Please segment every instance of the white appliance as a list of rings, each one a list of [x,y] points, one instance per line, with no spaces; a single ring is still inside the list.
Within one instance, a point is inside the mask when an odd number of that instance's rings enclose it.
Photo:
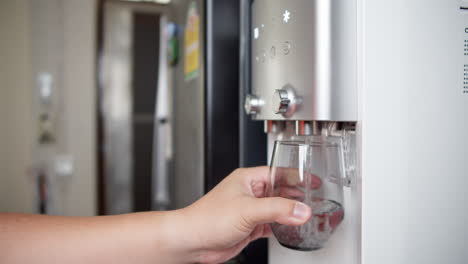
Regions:
[[[308,252],[295,251],[280,246],[274,238],[269,240],[269,262],[273,264],[287,263],[342,264],[468,263],[468,92],[468,1],[454,0],[287,0],[254,0],[251,6],[251,36],[252,94],[246,98],[246,110],[256,120],[264,120],[270,149],[275,139],[288,137],[295,134],[310,134],[321,133],[321,127],[351,125],[355,127],[357,142],[358,178],[352,188],[345,188],[345,219],[324,249]]]

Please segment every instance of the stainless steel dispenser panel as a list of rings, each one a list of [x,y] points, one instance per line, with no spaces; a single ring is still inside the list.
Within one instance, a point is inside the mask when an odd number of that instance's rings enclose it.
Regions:
[[[255,0],[252,5],[252,94],[261,104],[253,114],[253,119],[262,120],[306,120],[329,121],[357,121],[357,75],[356,0]],[[287,98],[276,98],[280,95],[287,95]]]

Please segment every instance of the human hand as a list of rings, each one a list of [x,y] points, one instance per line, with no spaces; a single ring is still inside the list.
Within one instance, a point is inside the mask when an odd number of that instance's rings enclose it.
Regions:
[[[265,198],[269,181],[269,169],[265,167],[248,169],[237,169],[204,197],[189,207],[180,210],[161,212],[151,212],[99,217],[74,217],[7,214],[0,214],[0,238],[0,263],[114,263],[118,264],[137,263],[217,263],[226,261],[238,254],[247,244],[256,239],[267,236],[271,233],[268,223],[275,222],[286,225],[303,225],[311,216],[311,209],[303,203],[281,197]],[[287,193],[291,192],[287,198],[299,198],[301,194],[294,181],[287,181],[282,185]]]
[[[180,211],[190,229],[186,235],[185,246],[190,248],[192,252],[196,252],[197,262],[206,263],[218,263],[226,261],[235,256],[252,241],[262,237],[267,237],[272,233],[268,223],[275,222],[282,224],[295,226],[304,224],[311,216],[311,209],[303,203],[279,197],[265,198],[269,180],[269,167],[258,167],[246,169],[237,169],[210,192],[194,204]]]

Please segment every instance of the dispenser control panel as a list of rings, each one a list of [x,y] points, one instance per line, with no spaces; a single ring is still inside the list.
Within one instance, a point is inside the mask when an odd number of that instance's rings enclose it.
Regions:
[[[357,26],[355,1],[344,0],[324,1],[296,0],[257,0],[252,3],[251,47],[252,61],[252,94],[249,98],[256,102],[246,102],[247,107],[257,103],[255,111],[247,111],[256,120],[306,120],[329,121],[357,121]]]

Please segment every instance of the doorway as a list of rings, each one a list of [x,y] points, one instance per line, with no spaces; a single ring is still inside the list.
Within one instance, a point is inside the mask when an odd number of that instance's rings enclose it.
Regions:
[[[167,98],[158,98],[159,93],[166,97],[169,92],[161,92],[161,89],[169,90],[169,82],[161,82],[167,79],[168,70],[163,68],[168,66],[160,55],[164,49],[164,31],[168,15],[168,9],[166,5],[108,0],[100,3],[99,15],[98,58],[99,71],[98,82],[98,115],[99,177],[99,214],[117,214],[169,208],[169,190],[168,177],[170,161],[164,151],[170,147],[170,138],[161,138],[162,135],[170,135],[167,131],[170,126],[170,117],[158,115],[159,102],[168,103]],[[155,197],[156,189],[161,190],[167,195],[158,201]]]

